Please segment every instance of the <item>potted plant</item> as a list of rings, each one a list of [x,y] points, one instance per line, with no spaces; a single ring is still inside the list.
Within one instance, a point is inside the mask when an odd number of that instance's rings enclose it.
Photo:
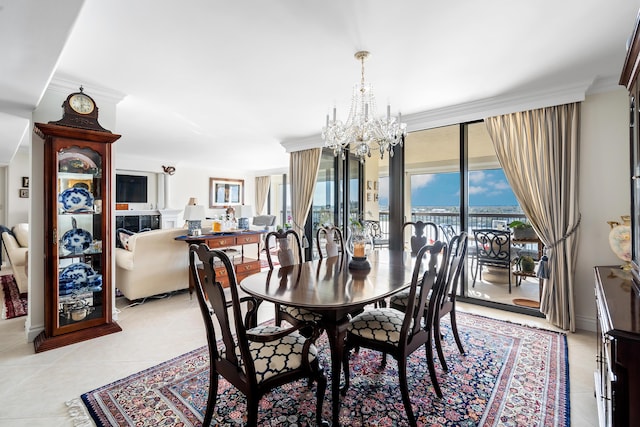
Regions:
[[[533,273],[535,269],[535,263],[534,259],[530,256],[522,256],[520,257],[519,257],[516,263],[518,267],[522,272],[529,273]]]
[[[507,225],[513,230],[513,238],[516,240],[534,240],[538,238],[530,223],[525,221],[515,220]]]

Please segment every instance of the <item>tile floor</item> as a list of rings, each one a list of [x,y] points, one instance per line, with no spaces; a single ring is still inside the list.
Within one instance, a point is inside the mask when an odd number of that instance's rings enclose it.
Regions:
[[[22,427],[55,426],[73,426],[65,402],[78,397],[83,393],[154,365],[206,344],[206,339],[196,300],[189,297],[188,293],[178,293],[162,299],[150,299],[142,305],[128,306],[129,300],[118,298],[118,323],[123,328],[122,332],[38,354],[34,354],[33,345],[25,342],[24,318],[0,320],[0,426]],[[570,374],[571,425],[576,426],[597,426],[597,416],[593,388],[593,373],[595,366],[595,332],[581,331],[568,335]],[[460,310],[548,329],[553,329],[542,319],[466,304],[460,304]],[[261,309],[262,321],[273,314],[273,308],[265,304]]]

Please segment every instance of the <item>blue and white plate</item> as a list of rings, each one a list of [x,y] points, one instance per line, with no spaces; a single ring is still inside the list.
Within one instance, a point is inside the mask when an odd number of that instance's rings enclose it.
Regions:
[[[63,191],[59,196],[58,200],[62,206],[65,212],[85,212],[93,210],[94,199],[91,193],[86,189],[78,187],[73,187]]]
[[[78,289],[89,286],[89,277],[96,275],[96,272],[92,269],[90,265],[83,263],[74,263],[61,270],[63,271],[59,274],[59,278],[61,282],[72,283],[75,288]]]
[[[79,228],[74,228],[64,233],[62,241],[64,248],[73,253],[81,253],[85,250],[89,248],[92,242],[92,237],[91,233],[83,229]]]

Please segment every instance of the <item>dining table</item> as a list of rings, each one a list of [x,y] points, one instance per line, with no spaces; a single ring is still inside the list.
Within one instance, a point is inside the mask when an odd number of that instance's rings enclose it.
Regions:
[[[368,257],[370,269],[349,269],[349,255],[341,255],[288,266],[278,266],[244,278],[240,283],[240,288],[248,294],[262,300],[278,304],[308,309],[322,316],[318,326],[325,330],[330,350],[331,367],[332,425],[339,426],[341,364],[344,353],[344,347],[347,329],[352,315],[359,312],[366,306],[380,301],[410,286],[412,271],[415,260],[408,252],[380,249],[372,252]]]

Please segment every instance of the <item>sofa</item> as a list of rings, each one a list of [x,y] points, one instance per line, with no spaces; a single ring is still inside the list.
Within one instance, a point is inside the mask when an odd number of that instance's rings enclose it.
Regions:
[[[29,230],[29,223],[21,223],[16,225],[10,230],[3,226],[2,241],[7,255],[12,268],[13,274],[20,293],[28,293],[27,265]]]
[[[188,288],[189,284],[188,276],[189,272],[188,245],[183,241],[176,241],[175,237],[185,235],[187,230],[181,228],[172,228],[147,231],[133,234],[127,237],[123,235],[124,248],[115,248],[116,279],[115,284],[116,288],[129,300],[136,300]]]

